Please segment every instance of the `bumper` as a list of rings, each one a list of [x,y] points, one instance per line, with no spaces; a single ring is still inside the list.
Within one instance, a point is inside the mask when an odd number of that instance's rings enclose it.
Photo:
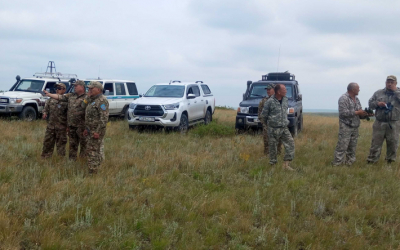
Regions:
[[[262,126],[261,122],[258,121],[258,116],[253,116],[237,115],[236,118],[236,123],[235,128],[238,129],[258,128],[262,128]],[[291,117],[288,117],[289,122],[288,127],[292,127],[295,126],[296,122],[296,117],[292,116],[294,117],[289,116]]]
[[[128,121],[129,125],[140,126],[140,125],[149,126],[157,126],[170,127],[174,127],[179,126],[180,122],[180,117],[181,115],[178,110],[170,110],[166,111],[162,117],[158,116],[154,117],[154,121],[144,121],[140,120],[142,116],[135,116],[132,109],[128,109]],[[145,116],[142,117],[146,117],[150,118],[151,117]]]
[[[257,128],[262,128],[262,124],[261,123],[258,119],[258,116],[253,116],[237,115],[236,118],[236,123],[235,128],[238,129]]]
[[[5,104],[7,105],[0,105],[0,114],[5,114],[18,113],[22,112],[23,106],[21,105]]]

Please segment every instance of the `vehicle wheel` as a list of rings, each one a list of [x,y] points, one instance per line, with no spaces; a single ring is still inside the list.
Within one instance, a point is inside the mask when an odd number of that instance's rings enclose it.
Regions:
[[[188,118],[186,114],[182,114],[180,119],[180,123],[178,127],[176,127],[176,130],[182,133],[186,133],[188,131],[189,125]]]
[[[300,120],[298,126],[298,131],[300,131],[300,133],[303,129],[303,115],[301,115]]]
[[[210,111],[211,110],[207,110],[204,118],[204,124],[207,125],[212,121],[212,115]]]
[[[129,110],[128,106],[126,107],[125,107],[123,112],[122,113],[124,117],[124,120],[128,120],[129,116],[129,114],[128,110]]]
[[[289,128],[291,134],[294,139],[297,135],[298,133],[298,125],[297,124],[295,125],[294,126]]]
[[[29,106],[25,106],[22,111],[19,115],[19,117],[21,120],[28,121],[33,121],[37,119],[37,115],[36,111],[33,107]]]

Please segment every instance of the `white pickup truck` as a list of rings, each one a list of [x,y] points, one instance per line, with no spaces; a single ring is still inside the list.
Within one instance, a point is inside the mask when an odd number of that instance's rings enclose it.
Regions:
[[[65,84],[68,90],[70,83],[70,77],[76,78],[77,76],[73,74],[49,73],[36,73],[33,77],[21,79],[19,76],[16,77],[17,81],[9,90],[0,94],[0,115],[8,115],[6,116],[18,115],[20,119],[28,121],[35,121],[44,108],[45,102],[48,98],[42,95],[42,91],[47,89],[50,93],[55,93],[55,83],[61,82]]]
[[[140,98],[132,102],[129,107],[128,114],[128,118],[129,128],[133,129],[136,128],[140,129],[150,126],[164,127],[167,130],[175,130],[183,132],[187,131],[189,126],[199,123],[207,124],[212,121],[212,116],[215,110],[215,99],[208,86],[201,81],[191,82],[172,81],[169,83],[161,83],[153,86]]]

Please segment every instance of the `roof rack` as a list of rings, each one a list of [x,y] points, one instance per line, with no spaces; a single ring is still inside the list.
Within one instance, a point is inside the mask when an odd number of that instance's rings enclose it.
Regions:
[[[54,61],[49,61],[46,72],[38,72],[33,75],[34,77],[39,78],[49,78],[64,79],[77,78],[77,75],[75,74],[62,74],[61,72],[57,72],[56,69]],[[53,71],[54,68],[54,73]]]
[[[262,81],[294,81],[295,79],[295,75],[290,73],[288,72],[290,71],[287,71],[283,72],[275,72],[269,73],[265,75],[262,75]]]

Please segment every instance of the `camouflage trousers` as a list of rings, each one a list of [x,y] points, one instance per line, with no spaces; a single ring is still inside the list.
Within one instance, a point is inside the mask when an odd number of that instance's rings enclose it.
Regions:
[[[284,161],[292,161],[294,157],[295,151],[295,147],[294,140],[287,127],[281,128],[276,128],[268,127],[269,150],[269,156],[270,160],[269,163],[273,165],[277,163],[277,147],[280,140],[283,145],[285,149]]]
[[[381,122],[376,119],[373,125],[373,130],[371,146],[369,155],[367,159],[368,161],[373,163],[379,160],[384,140],[386,139],[387,150],[385,159],[388,161],[396,161],[396,155],[398,146],[399,138],[400,121],[390,121],[391,129],[388,122]]]
[[[88,135],[87,140],[87,146],[86,150],[88,158],[88,167],[90,171],[98,172],[97,171],[98,169],[104,159],[104,135],[100,134],[100,137],[97,139],[93,138],[93,135]]]
[[[85,129],[84,127],[75,127],[69,126],[69,157],[72,161],[77,159],[79,145],[80,147],[80,155],[81,157],[85,157],[87,156],[86,151],[86,146],[87,142],[86,141],[86,137],[82,136]]]
[[[264,148],[264,154],[267,155],[269,154],[269,150],[268,133],[268,126],[264,124],[262,124],[263,128],[263,132]],[[282,141],[280,139],[277,148],[277,153],[280,154],[281,154],[282,145]]]
[[[358,138],[359,136],[358,127],[353,128],[341,122],[340,121],[339,128],[338,140],[334,155],[334,159],[331,165],[337,166],[342,164],[351,165],[356,161],[356,157],[355,157]]]
[[[47,126],[44,139],[42,152],[41,156],[46,158],[52,156],[54,150],[54,146],[56,145],[57,153],[61,156],[65,156],[65,150],[67,142],[67,138],[66,127],[61,127]]]

